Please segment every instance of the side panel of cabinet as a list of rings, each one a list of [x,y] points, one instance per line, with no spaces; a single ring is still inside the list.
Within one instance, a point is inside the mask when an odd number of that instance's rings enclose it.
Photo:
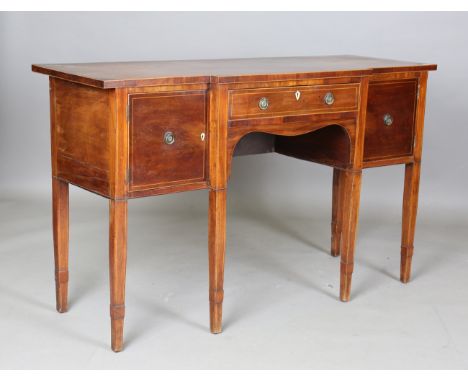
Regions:
[[[185,184],[200,182],[206,180],[206,107],[207,97],[205,91],[180,91],[180,92],[137,94],[130,95],[130,174],[129,191],[140,191]]]
[[[58,79],[50,78],[51,96],[51,108],[52,166],[53,176],[104,196],[109,196],[109,172],[109,158],[114,149],[110,145],[110,137],[114,121],[111,115],[113,109],[114,95],[113,90],[99,89]]]

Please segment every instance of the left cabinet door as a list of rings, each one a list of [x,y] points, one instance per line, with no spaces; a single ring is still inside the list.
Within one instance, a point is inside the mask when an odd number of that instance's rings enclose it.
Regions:
[[[130,168],[129,187],[130,191],[146,190],[200,182],[206,180],[206,150],[207,146],[206,111],[207,96],[205,91],[133,94],[129,96],[130,128],[129,132],[130,144]]]

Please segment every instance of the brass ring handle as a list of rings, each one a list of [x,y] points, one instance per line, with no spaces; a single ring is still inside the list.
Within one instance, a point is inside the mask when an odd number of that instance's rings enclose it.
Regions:
[[[383,116],[384,125],[385,124],[386,126],[390,126],[392,125],[394,120],[392,116],[388,113]]]
[[[333,104],[335,100],[334,96],[332,92],[327,92],[324,97],[323,100],[327,105],[331,105]]]
[[[175,143],[175,135],[171,132],[169,131],[164,134],[164,143],[169,145],[173,145],[171,144]]]
[[[258,105],[261,110],[265,110],[269,107],[269,103],[268,98],[264,97],[263,97],[261,98],[260,99]]]

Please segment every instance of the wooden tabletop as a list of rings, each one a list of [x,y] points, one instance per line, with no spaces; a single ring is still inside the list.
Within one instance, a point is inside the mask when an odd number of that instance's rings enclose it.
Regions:
[[[284,80],[304,79],[340,75],[358,75],[405,71],[436,70],[437,65],[348,55],[333,56],[264,58],[201,60],[158,61],[57,64],[35,64],[31,66],[33,71],[68,80],[101,88],[112,88],[187,83],[225,83],[255,81]]]

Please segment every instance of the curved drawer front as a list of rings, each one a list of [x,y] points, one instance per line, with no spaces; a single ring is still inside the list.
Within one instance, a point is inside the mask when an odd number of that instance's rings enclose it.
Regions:
[[[241,90],[236,90],[230,91],[229,100],[230,109],[229,116],[231,120],[274,116],[308,114],[347,111],[357,110],[358,104],[358,100],[359,84],[351,84],[349,85],[330,85],[290,87]]]

